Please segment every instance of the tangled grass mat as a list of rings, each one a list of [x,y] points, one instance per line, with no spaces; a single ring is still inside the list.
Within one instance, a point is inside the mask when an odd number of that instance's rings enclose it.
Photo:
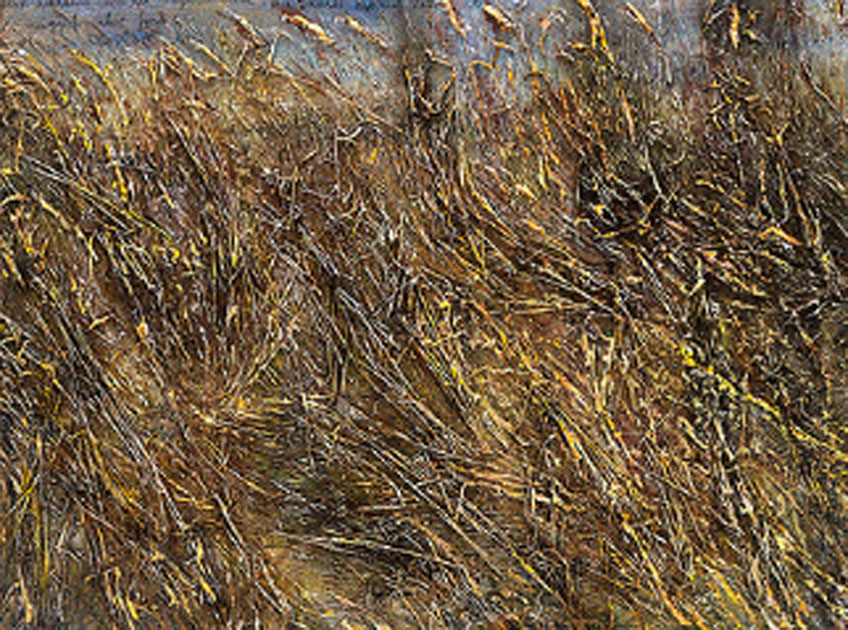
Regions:
[[[214,47],[160,43],[150,53],[119,56],[107,65],[79,50],[46,62],[7,41],[0,58],[0,623],[4,628],[575,628],[846,628],[848,468],[847,119],[839,91],[791,48],[766,44],[746,3],[712,3],[702,23],[710,53],[692,78],[675,89],[628,74],[590,0],[577,1],[586,34],[543,65],[532,61],[536,45],[503,9],[483,8],[504,57],[461,67],[414,43],[395,51],[398,69],[391,97],[351,92],[329,76],[300,73],[274,60],[269,38],[234,13]],[[293,12],[288,23],[327,55],[341,54],[321,25]],[[632,36],[661,47],[645,17],[631,5]],[[507,55],[528,60],[526,71],[499,72]],[[462,28],[445,2],[445,32]]]

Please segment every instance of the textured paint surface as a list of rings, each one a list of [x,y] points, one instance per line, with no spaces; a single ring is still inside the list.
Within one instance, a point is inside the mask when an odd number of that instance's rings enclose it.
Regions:
[[[514,629],[845,628],[848,623],[848,148],[841,3],[792,0],[486,2],[436,0],[426,3],[3,3],[0,25],[0,628],[129,629],[165,628]]]

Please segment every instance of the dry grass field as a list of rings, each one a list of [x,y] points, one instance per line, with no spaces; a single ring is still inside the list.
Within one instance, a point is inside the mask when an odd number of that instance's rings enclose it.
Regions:
[[[268,628],[412,629],[845,628],[848,623],[848,275],[848,119],[839,81],[806,62],[792,42],[795,14],[733,2],[705,3],[702,25],[707,54],[674,87],[633,73],[591,0],[570,4],[582,35],[537,64],[548,24],[537,39],[494,3],[481,8],[495,57],[471,62],[440,57],[419,40],[391,50],[361,23],[347,23],[398,68],[386,93],[352,91],[327,75],[299,72],[274,59],[268,37],[233,14],[215,43],[190,50],[163,40],[150,52],[101,61],[81,51],[43,60],[5,39],[0,61],[0,627],[45,629]],[[320,24],[291,12],[289,30],[325,56],[344,54]],[[623,4],[618,16],[662,60],[662,44],[642,12]],[[445,0],[439,38],[458,38],[464,26]]]

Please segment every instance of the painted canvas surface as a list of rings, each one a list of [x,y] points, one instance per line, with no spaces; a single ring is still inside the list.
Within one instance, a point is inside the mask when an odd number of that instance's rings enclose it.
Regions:
[[[279,629],[846,629],[848,622],[848,111],[846,104],[848,16],[842,0],[415,0],[189,1],[0,0],[0,629]]]

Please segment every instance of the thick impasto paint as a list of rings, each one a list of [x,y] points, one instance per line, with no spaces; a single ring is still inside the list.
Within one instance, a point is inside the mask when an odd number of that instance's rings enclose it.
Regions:
[[[85,630],[182,628],[389,629],[844,629],[848,624],[848,146],[845,4],[830,0],[491,0],[304,0],[300,2],[38,2],[0,1],[0,628]]]

